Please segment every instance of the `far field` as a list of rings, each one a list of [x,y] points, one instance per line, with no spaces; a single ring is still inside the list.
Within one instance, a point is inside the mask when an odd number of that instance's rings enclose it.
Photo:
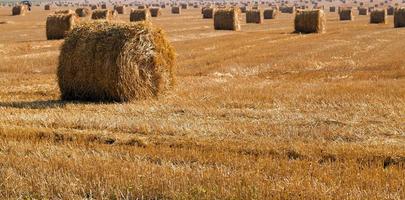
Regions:
[[[59,48],[63,41],[46,41],[45,20],[50,11],[43,11],[42,7],[34,7],[34,11],[24,16],[10,16],[10,8],[0,8],[0,198],[59,198],[66,199],[89,198],[103,198],[229,199],[405,199],[405,29],[394,29],[390,15],[388,25],[370,25],[368,16],[356,16],[355,21],[340,22],[336,13],[327,13],[327,34],[293,34],[293,15],[283,14],[276,20],[267,20],[261,25],[243,23],[241,32],[214,31],[212,19],[202,19],[199,9],[184,10],[181,16],[172,15],[166,8],[162,16],[151,21],[165,30],[178,55],[177,86],[165,96],[151,100],[121,104],[108,103],[60,102],[55,73],[58,61]],[[128,14],[119,17],[128,22]]]

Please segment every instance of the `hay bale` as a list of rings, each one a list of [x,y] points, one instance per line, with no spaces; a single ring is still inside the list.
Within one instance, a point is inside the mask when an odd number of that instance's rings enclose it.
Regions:
[[[208,7],[204,7],[202,10],[203,18],[206,19],[212,19],[214,15],[215,11],[215,8]]]
[[[259,24],[263,23],[263,14],[262,10],[254,9],[250,10],[249,9],[246,13],[246,23],[255,23]]]
[[[125,6],[121,6],[123,5],[119,6],[114,6],[114,10],[119,14],[126,14],[126,11]]]
[[[364,7],[358,9],[359,13],[359,15],[368,15],[368,9],[366,8],[362,8]]]
[[[326,17],[323,10],[298,10],[295,16],[294,24],[295,30],[295,32],[302,33],[324,33],[326,30]]]
[[[91,10],[95,10],[99,8],[98,7],[97,5],[91,5]]]
[[[95,23],[86,23],[75,28],[70,32],[61,48],[57,72],[58,82],[61,93],[61,100],[103,101],[112,102],[126,102],[156,97],[169,89],[174,85],[175,80],[175,52],[162,30],[147,22],[133,23],[115,23],[99,21]]]
[[[165,4],[161,4],[160,6],[163,10],[164,8],[165,10],[166,6]]]
[[[101,7],[101,9],[107,9],[107,5],[106,4],[102,4]]]
[[[332,6],[330,7],[329,8],[329,12],[336,12],[336,7]]]
[[[278,15],[278,10],[276,9],[266,9],[263,11],[263,15],[264,19],[276,19]]]
[[[149,20],[151,16],[150,10],[148,9],[131,9],[130,16],[130,20],[131,22],[142,21]]]
[[[240,10],[235,8],[229,8],[227,9],[218,9],[214,14],[214,29],[217,30],[232,30],[236,31],[240,30],[240,19],[239,21],[240,15]]]
[[[76,13],[72,10],[69,9],[65,10],[58,10],[53,13],[54,14],[66,14],[64,15],[70,14],[74,14]]]
[[[142,9],[149,8],[145,5],[140,5],[139,4],[138,9]]]
[[[244,6],[240,7],[241,14],[242,13],[246,13],[247,9],[247,7],[245,6]]]
[[[161,16],[162,12],[161,14],[161,9],[158,7],[153,7],[149,9],[150,11],[151,17],[156,17]]]
[[[342,8],[340,9],[339,10],[339,19],[342,21],[350,20],[354,20],[353,12],[352,9],[346,8]]]
[[[46,22],[46,35],[48,40],[61,39],[62,39],[66,36],[69,31],[73,29],[73,28],[77,23],[77,18],[76,14],[72,13],[62,14],[55,13],[53,14],[48,15]]]
[[[281,14],[282,13],[287,13],[294,14],[296,10],[295,6],[284,6],[280,7]]]
[[[171,7],[171,13],[174,14],[181,14],[181,7],[176,6],[172,6],[174,7]]]
[[[387,24],[387,10],[385,9],[381,10],[375,10],[370,13],[370,23],[374,24],[374,23],[378,24],[379,23]]]
[[[117,16],[116,12],[111,10],[105,9],[101,10],[96,10],[92,12],[91,19],[96,20],[114,20]]]
[[[51,10],[51,6],[52,5],[48,4],[44,6],[44,10]]]
[[[13,7],[12,10],[12,14],[13,16],[20,15],[25,16],[25,15],[28,10],[26,5],[17,5]]]
[[[77,8],[75,11],[76,15],[79,17],[86,17],[91,15],[91,10],[88,8]]]
[[[188,9],[188,4],[182,3],[184,4],[179,5],[181,6],[181,9]]]
[[[394,13],[394,27],[396,28],[405,27],[405,8],[397,8]]]

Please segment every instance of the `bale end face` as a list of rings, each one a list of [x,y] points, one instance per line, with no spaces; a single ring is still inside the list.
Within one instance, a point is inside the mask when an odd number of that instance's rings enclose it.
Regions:
[[[150,10],[146,8],[147,9],[132,9],[130,13],[130,20],[131,22],[144,21],[149,20],[151,16]]]
[[[217,30],[232,30],[236,31],[240,30],[240,13],[239,9],[233,8],[229,8],[231,9],[218,9],[214,14],[214,29]]]
[[[326,31],[326,17],[323,10],[298,10],[296,14],[294,22],[295,32],[300,33],[325,33]]]
[[[175,61],[175,54],[174,50],[166,38],[162,30],[157,28],[146,22],[132,23],[113,23],[105,21],[96,21],[92,23],[86,23],[76,27],[70,32],[61,48],[61,52],[57,72],[58,82],[62,100],[102,101],[111,102],[126,102],[157,97],[172,87],[174,83]]]

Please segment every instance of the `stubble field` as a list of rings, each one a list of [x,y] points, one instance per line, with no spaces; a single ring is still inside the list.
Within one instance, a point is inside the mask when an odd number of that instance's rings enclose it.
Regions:
[[[357,16],[353,22],[340,22],[336,13],[327,13],[327,34],[293,34],[293,15],[283,14],[277,20],[267,20],[261,25],[243,23],[241,32],[214,31],[212,19],[201,19],[200,9],[184,10],[181,16],[172,15],[166,8],[162,16],[151,21],[163,28],[176,50],[178,66],[176,87],[167,94],[156,99],[122,104],[104,103],[64,102],[59,100],[59,91],[55,75],[61,41],[46,41],[45,20],[50,11],[43,11],[43,7],[36,7],[26,16],[10,16],[10,8],[0,8],[0,198],[49,198],[76,199],[80,198],[113,199],[117,198],[200,199],[405,199],[405,29],[394,29],[391,16],[387,25],[370,25],[368,16]],[[128,15],[119,15],[122,20],[128,21]]]

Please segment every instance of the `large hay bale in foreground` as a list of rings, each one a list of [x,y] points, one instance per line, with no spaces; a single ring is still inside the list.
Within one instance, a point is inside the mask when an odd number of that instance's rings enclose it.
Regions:
[[[239,21],[240,15],[240,10],[235,8],[229,8],[227,9],[218,9],[214,14],[214,29],[217,30],[232,30],[236,31],[240,30],[240,19]]]
[[[246,23],[255,23],[259,24],[263,23],[263,14],[262,10],[257,9],[254,9],[246,11]]]
[[[109,9],[105,10],[96,10],[92,12],[91,19],[96,20],[114,20],[117,16],[116,12],[111,10],[107,10]]]
[[[375,22],[376,24],[381,23],[386,24],[387,22],[387,10],[385,9],[381,10],[375,10],[370,13],[370,23],[374,24]]]
[[[175,67],[175,53],[173,48],[166,38],[162,30],[157,28],[146,22],[132,23],[118,23],[104,22],[100,21],[95,23],[86,23],[75,28],[70,32],[61,48],[57,72],[58,82],[63,100],[103,101],[112,102],[125,102],[156,97],[160,94],[173,86],[175,79],[174,75]]]
[[[181,7],[177,6],[173,6],[172,8],[171,6],[171,13],[174,14],[181,14]]]
[[[359,13],[359,15],[368,15],[368,9],[366,8],[362,8],[364,7],[358,9]]]
[[[17,5],[13,7],[12,10],[12,14],[13,16],[20,15],[24,16],[26,14],[27,10],[28,10],[26,5]]]
[[[302,33],[324,33],[326,30],[326,17],[323,10],[297,10],[294,22],[295,32]]]
[[[141,21],[149,20],[151,16],[150,10],[146,8],[147,9],[131,9],[130,17],[130,21],[132,22]]]
[[[396,28],[405,27],[405,8],[399,8],[395,10],[394,15],[394,27]]]
[[[339,15],[339,19],[342,21],[350,20],[350,21],[354,20],[353,10],[348,8],[342,8],[341,10],[340,8]]]
[[[278,10],[276,9],[265,9],[263,12],[263,18],[266,19],[276,19],[278,15]]]
[[[76,15],[80,17],[86,17],[91,15],[91,10],[88,8],[77,8],[75,11]]]
[[[208,7],[205,7],[203,8],[202,9],[203,18],[205,19],[212,19],[214,15],[215,11],[215,8]]]
[[[46,35],[48,40],[62,39],[66,36],[69,31],[73,29],[77,22],[77,18],[76,14],[71,13],[65,14],[59,14],[56,13],[48,15],[46,22]]]
[[[161,16],[162,12],[161,14],[161,9],[158,7],[153,7],[149,9],[150,11],[151,17],[156,17]]]
[[[51,6],[52,5],[48,4],[44,6],[44,10],[51,10]]]
[[[119,14],[126,14],[126,11],[125,6],[121,6],[123,5],[119,6],[114,6],[114,10]]]

